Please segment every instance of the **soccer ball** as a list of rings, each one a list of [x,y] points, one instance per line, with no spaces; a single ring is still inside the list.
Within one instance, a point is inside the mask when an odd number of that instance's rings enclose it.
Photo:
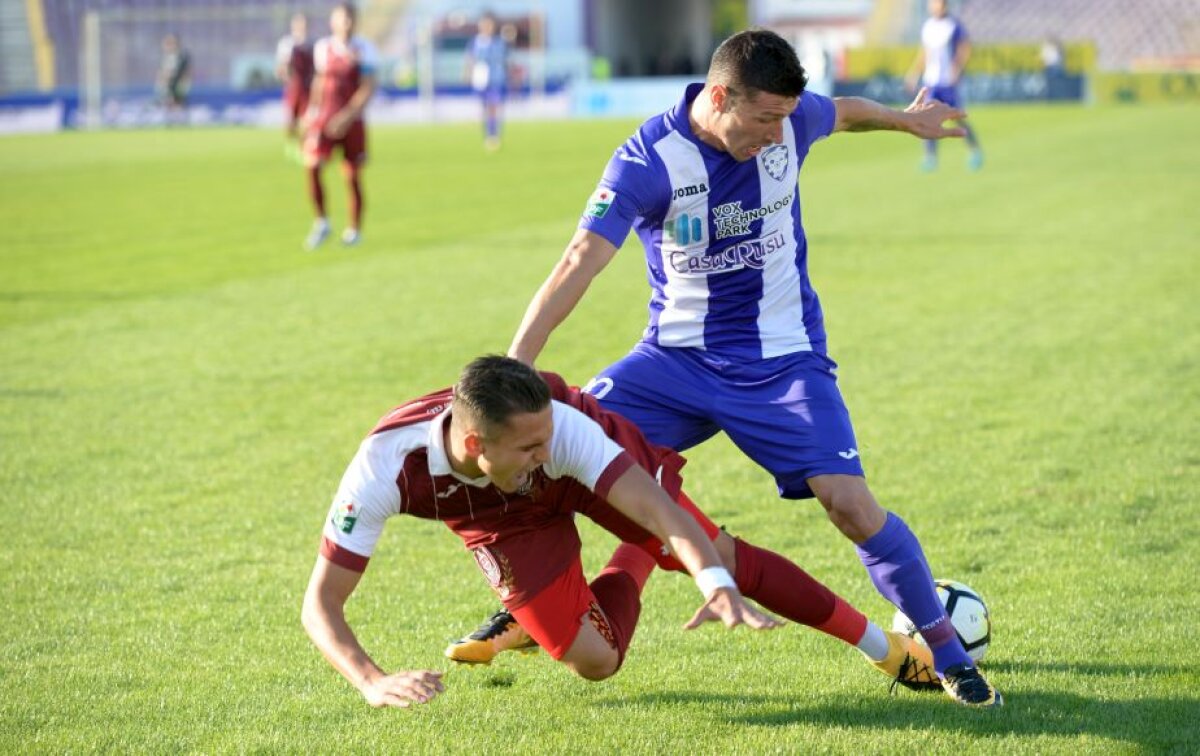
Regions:
[[[990,616],[986,605],[979,593],[965,584],[950,580],[936,580],[935,584],[938,595],[944,605],[960,641],[972,660],[977,663],[983,660],[991,639],[991,625]],[[918,632],[913,622],[898,609],[893,618],[893,630],[919,639]]]

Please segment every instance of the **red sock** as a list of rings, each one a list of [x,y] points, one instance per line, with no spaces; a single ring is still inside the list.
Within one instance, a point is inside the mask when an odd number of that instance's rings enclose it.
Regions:
[[[349,193],[348,201],[351,227],[357,229],[361,229],[361,221],[364,202],[361,187],[359,168],[355,165],[349,165],[346,169],[346,175],[348,183]]]
[[[315,166],[308,169],[308,184],[309,194],[316,212],[319,217],[324,218],[326,215],[323,189],[320,176],[320,166]]]
[[[620,543],[606,566],[599,575],[617,571],[626,572],[637,584],[639,593],[643,590],[650,574],[656,565],[656,561],[644,549],[629,543]]]
[[[753,599],[766,608],[790,620],[813,627],[853,645],[860,641],[866,628],[866,618],[834,593],[795,564],[778,554],[735,538],[736,558],[736,582],[742,594]]]
[[[589,585],[603,613],[602,617],[591,616],[591,620],[596,624],[601,633],[607,636],[618,653],[618,670],[623,663],[625,655],[633,636],[640,613],[640,588],[635,578],[626,571],[607,568]],[[611,632],[605,633],[604,623]]]

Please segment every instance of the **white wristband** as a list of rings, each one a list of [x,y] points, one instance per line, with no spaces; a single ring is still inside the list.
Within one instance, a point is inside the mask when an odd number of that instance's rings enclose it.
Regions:
[[[713,566],[701,570],[695,577],[695,583],[707,600],[716,590],[722,588],[736,588],[736,583],[733,577],[724,566]]]

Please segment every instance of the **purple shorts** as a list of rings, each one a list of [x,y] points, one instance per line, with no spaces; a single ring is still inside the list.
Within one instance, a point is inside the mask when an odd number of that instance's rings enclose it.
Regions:
[[[958,92],[958,87],[950,84],[945,86],[936,86],[930,87],[929,95],[929,99],[933,100],[937,100],[949,106],[956,108],[961,108],[962,102]]]
[[[716,358],[699,349],[662,347],[640,342],[626,357],[602,371],[584,388],[598,399],[603,407],[629,418],[652,443],[683,451],[723,430],[744,453],[774,476],[781,497],[794,499],[814,497],[806,479],[821,474],[864,475],[850,418],[836,383],[836,364],[825,356],[807,351],[742,364]]]

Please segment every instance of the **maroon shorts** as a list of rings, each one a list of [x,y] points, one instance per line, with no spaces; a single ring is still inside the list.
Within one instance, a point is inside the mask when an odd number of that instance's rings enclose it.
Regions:
[[[580,560],[577,553],[574,560],[546,586],[522,604],[510,610],[516,620],[537,643],[555,659],[561,659],[570,648],[585,621],[590,621],[604,637],[611,637],[611,630],[584,576]],[[620,536],[625,541],[640,547],[653,557],[664,570],[686,571],[681,563],[664,548],[662,542],[636,525],[605,503],[614,515],[597,517],[601,512],[588,513],[599,524]],[[721,530],[681,492],[676,497],[677,503],[696,519],[710,539],[715,539]],[[518,585],[522,576],[514,573],[508,578]],[[623,518],[628,526],[618,521]]]
[[[364,121],[360,119],[352,124],[344,136],[339,139],[332,139],[316,126],[309,132],[304,141],[304,153],[306,164],[314,166],[330,160],[335,147],[340,147],[345,163],[361,165],[367,161],[366,133]]]
[[[289,123],[296,123],[304,114],[308,107],[309,97],[309,91],[305,88],[297,86],[290,86],[285,89],[283,98],[284,104],[285,114]]]

